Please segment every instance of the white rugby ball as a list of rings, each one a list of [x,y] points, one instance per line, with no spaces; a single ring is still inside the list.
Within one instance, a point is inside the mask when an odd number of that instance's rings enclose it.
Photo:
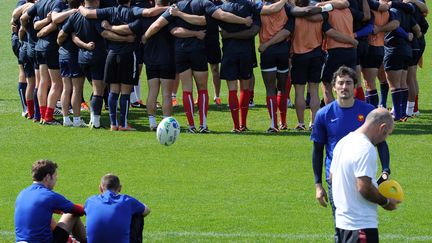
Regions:
[[[157,128],[156,136],[159,143],[166,146],[170,146],[171,145],[177,140],[180,133],[180,126],[178,122],[175,118],[171,117],[167,117],[162,120],[159,124]]]

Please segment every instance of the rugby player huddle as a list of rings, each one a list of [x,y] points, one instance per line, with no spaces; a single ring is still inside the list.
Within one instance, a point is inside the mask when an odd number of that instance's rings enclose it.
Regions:
[[[19,60],[20,71],[19,88],[23,110],[28,118],[46,124],[62,124],[53,118],[56,103],[60,98],[64,126],[88,126],[80,117],[84,78],[92,83],[90,127],[99,129],[103,101],[108,106],[111,130],[135,131],[128,123],[129,104],[139,102],[139,79],[141,68],[145,65],[148,82],[147,110],[150,130],[156,130],[156,109],[158,93],[162,90],[162,111],[164,117],[171,116],[179,81],[182,85],[182,101],[188,124],[188,133],[208,133],[207,119],[209,100],[208,87],[208,62],[212,70],[215,89],[215,103],[220,104],[220,78],[227,81],[229,93],[228,102],[233,122],[233,133],[247,132],[247,115],[250,102],[253,98],[253,69],[256,65],[255,36],[259,34],[260,67],[266,90],[266,101],[270,119],[269,134],[288,129],[286,119],[289,90],[293,84],[295,91],[295,106],[298,123],[295,130],[312,129],[315,115],[320,106],[319,85],[322,81],[323,103],[328,104],[334,100],[331,82],[333,74],[343,64],[356,70],[359,77],[363,77],[366,89],[365,94],[360,83],[355,91],[355,96],[373,105],[386,107],[387,95],[390,90],[393,106],[394,120],[403,121],[418,113],[417,100],[419,90],[415,73],[425,48],[425,40],[428,24],[425,17],[429,9],[422,0],[387,1],[365,0],[335,0],[313,3],[308,0],[286,0],[258,2],[247,0],[182,0],[174,3],[168,0],[54,0],[19,0],[11,21],[13,49]],[[306,105],[304,94],[307,90],[312,122],[306,128],[304,116]],[[195,102],[199,112],[199,126],[195,126],[194,115]],[[194,80],[199,97],[194,101],[193,92]],[[375,82],[377,76],[380,81],[380,96]],[[73,109],[73,122],[69,117],[69,106]],[[116,116],[119,105],[120,117]],[[219,41],[221,36],[222,54]]]

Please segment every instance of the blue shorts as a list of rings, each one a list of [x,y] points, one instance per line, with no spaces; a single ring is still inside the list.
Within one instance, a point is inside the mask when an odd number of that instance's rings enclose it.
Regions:
[[[76,58],[72,58],[68,60],[60,60],[60,68],[61,76],[63,77],[72,78],[83,77],[83,73],[78,63]]]
[[[36,51],[36,56],[37,62],[41,65],[46,64],[48,67],[48,69],[58,69],[60,68],[59,61],[59,55],[58,50],[49,50],[47,51]]]
[[[417,42],[415,47],[413,47],[412,52],[412,58],[410,63],[409,66],[414,66],[418,64],[420,59],[424,53],[426,44],[424,38],[416,40],[416,42]]]
[[[205,51],[203,50],[199,50],[192,52],[188,52],[176,51],[175,53],[176,71],[177,73],[181,73],[189,69],[202,72],[208,71],[207,57]]]
[[[36,63],[34,59],[34,57],[29,57],[27,48],[28,49],[27,45],[21,45],[21,47],[19,51],[19,61],[23,66],[25,77],[29,78],[30,77],[34,77],[35,75],[35,66],[34,66]]]
[[[85,76],[89,81],[95,80],[99,80],[103,81],[104,79],[104,73],[105,63],[101,62],[93,64],[79,64],[81,70]]]
[[[407,70],[412,58],[412,57],[402,55],[394,54],[389,54],[384,56],[384,62],[383,60],[384,66],[384,70],[387,71]]]
[[[316,56],[316,55],[311,56],[307,54],[294,54],[292,58],[292,67],[291,74],[292,84],[304,85],[307,83],[320,83],[321,78],[321,74],[324,61],[323,55]]]
[[[221,50],[220,46],[219,41],[214,41],[210,42],[206,42],[206,48],[205,50],[207,58],[207,62],[211,64],[217,64],[221,62]]]
[[[146,72],[147,78],[148,80],[156,78],[161,79],[170,79],[174,80],[176,75],[175,70],[175,65],[173,64],[169,65],[146,65]]]
[[[354,69],[355,71],[357,59],[356,57],[357,53],[355,48],[334,48],[328,50],[326,60],[324,64],[322,78],[323,83],[331,83],[331,82],[333,78],[333,73],[338,70],[337,69],[343,65]]]
[[[367,55],[360,60],[361,67],[364,68],[372,68],[379,69],[383,62],[384,54],[384,47],[382,46],[375,46],[369,45],[369,50]]]
[[[280,73],[284,73],[289,71],[289,52],[279,52],[281,53],[269,52],[267,49],[265,52],[260,55],[260,63],[261,71],[267,71],[269,72],[276,71]]]
[[[245,53],[238,55],[225,55],[222,57],[220,74],[220,78],[228,81],[237,80],[246,80],[251,78],[253,70],[252,57],[251,59],[250,53]]]
[[[369,44],[367,38],[363,38],[359,39],[356,40],[358,40],[357,53],[357,59],[356,64],[359,65],[361,64],[361,59],[365,58],[368,54],[369,48]]]
[[[12,36],[11,42],[12,50],[14,54],[18,60],[18,63],[21,64],[19,60],[19,52],[21,45],[19,41],[18,37],[14,36]]]

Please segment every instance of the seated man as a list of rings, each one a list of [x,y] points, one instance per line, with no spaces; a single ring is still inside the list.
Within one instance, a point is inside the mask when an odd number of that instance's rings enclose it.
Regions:
[[[101,182],[99,187],[101,194],[93,196],[87,199],[84,208],[86,215],[86,222],[88,237],[88,242],[111,242],[115,243],[126,242],[142,242],[143,217],[147,216],[151,211],[148,207],[131,196],[119,194],[121,190],[120,181],[118,177],[112,174],[107,174],[102,177]]]
[[[57,180],[57,164],[49,160],[38,160],[33,164],[32,169],[33,184],[20,192],[16,200],[15,209],[15,230],[17,242],[57,242],[66,243],[71,233],[75,238],[81,242],[86,242],[86,237],[84,227],[79,217],[84,214],[84,208],[80,205],[74,204],[61,195],[53,191],[55,185]],[[52,215],[55,212],[64,212],[57,224],[53,222]]]

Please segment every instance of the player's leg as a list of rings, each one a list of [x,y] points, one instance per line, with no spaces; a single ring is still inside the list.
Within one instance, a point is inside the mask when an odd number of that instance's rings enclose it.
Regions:
[[[401,87],[402,71],[402,65],[399,59],[401,56],[391,55],[385,55],[384,60],[384,67],[387,81],[388,81],[390,92],[391,90],[391,95],[393,103],[393,115],[395,120],[400,120],[402,117],[401,104],[402,106],[402,92]]]
[[[380,67],[378,70],[378,77],[377,75],[380,85],[380,101],[379,106],[386,108],[387,108],[387,99],[388,95],[389,87],[388,81],[387,81],[383,65],[380,65]]]
[[[221,88],[221,84],[219,68],[219,63],[214,63],[216,64],[210,64],[210,69],[212,74],[212,78],[214,89],[214,101],[216,105],[221,105],[220,92]]]
[[[42,64],[40,64],[39,68],[40,76],[40,83],[37,96],[39,101],[41,117],[42,121],[46,119],[45,115],[46,115],[47,106],[47,102],[48,90],[51,85],[51,82],[48,71],[48,66],[45,64],[41,63],[39,59],[38,62]],[[38,55],[40,55],[40,52],[38,52]]]
[[[35,122],[39,122],[41,118],[40,108],[39,104],[38,95],[38,91],[40,83],[40,78],[39,65],[35,60],[34,64],[35,70],[35,88],[33,92],[33,96],[35,113],[33,121]]]
[[[69,108],[71,104],[72,84],[72,78],[65,76],[62,79],[63,85],[63,89],[61,95],[61,106],[63,118],[63,125],[66,126],[73,126],[73,124],[69,116]]]
[[[62,243],[67,242],[70,234],[76,239],[80,242],[87,242],[86,237],[86,233],[85,228],[79,216],[77,216],[70,214],[63,214],[59,220],[53,232],[53,242],[58,243]]]
[[[53,117],[55,106],[61,95],[63,90],[63,84],[61,75],[60,71],[59,58],[59,54],[57,50],[53,50],[51,51],[47,51],[45,52],[47,63],[49,76],[51,80],[51,87],[48,94],[47,103],[47,110],[45,116],[46,120],[45,124],[60,124],[54,120]]]
[[[182,86],[183,94],[182,99],[185,113],[187,118],[188,124],[188,131],[191,133],[196,133],[198,132],[195,127],[194,118],[194,102],[192,90],[193,90],[193,84],[192,71],[190,68],[180,73],[179,74],[179,78],[181,82]]]
[[[287,64],[286,68],[282,66],[279,65],[276,76],[277,80],[277,88],[278,92],[277,97],[277,102],[280,115],[280,120],[279,129],[282,130],[286,130],[287,128],[287,124],[286,119],[287,115],[288,95],[286,88],[286,82],[288,78],[289,69]]]
[[[239,102],[237,94],[238,86],[238,81],[236,80],[227,80],[227,84],[229,92],[228,102],[233,122],[233,127],[234,127],[232,131],[239,134],[240,130],[239,111]]]
[[[73,77],[72,80],[72,96],[71,101],[73,113],[73,126],[76,127],[85,127],[89,126],[81,119],[81,105],[82,97],[84,82],[84,77],[80,75],[79,77]]]
[[[261,72],[266,90],[266,103],[270,120],[270,126],[267,132],[270,133],[278,132],[277,125],[277,109],[278,105],[277,100],[277,60],[276,55],[270,54],[268,50],[267,50],[262,53],[261,52],[260,61]]]
[[[173,84],[171,98],[172,106],[174,107],[178,107],[177,94],[180,81],[179,76],[178,72],[177,74],[176,72],[175,78]]]
[[[153,76],[149,71],[147,68],[148,88],[148,94],[146,103],[146,107],[149,121],[149,127],[151,131],[156,131],[157,126],[156,117],[156,103],[160,88],[160,79],[155,76]]]
[[[378,74],[378,69],[374,68],[363,68],[362,71],[365,83],[365,87],[367,92],[366,98],[366,102],[374,106],[374,107],[378,107],[379,99],[375,81]]]
[[[142,243],[143,241],[143,237],[144,221],[144,217],[142,213],[137,213],[133,215],[132,216],[130,227],[130,243]]]
[[[208,92],[207,84],[208,80],[208,72],[206,71],[193,71],[194,80],[195,80],[198,92],[198,108],[200,120],[200,124],[199,131],[201,133],[207,133],[209,132],[207,124],[208,104],[209,97]]]
[[[160,80],[162,88],[162,108],[163,116],[165,117],[172,116],[173,108],[173,106],[171,100],[171,96],[173,88],[174,81],[176,77],[176,75],[174,65],[163,65],[161,69],[161,71]]]

